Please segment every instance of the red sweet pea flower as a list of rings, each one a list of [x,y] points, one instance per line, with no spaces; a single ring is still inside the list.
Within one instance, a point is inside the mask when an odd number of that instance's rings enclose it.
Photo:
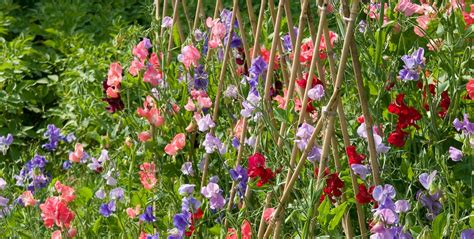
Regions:
[[[396,98],[396,103],[391,103],[388,107],[389,112],[398,116],[398,120],[396,130],[389,135],[388,142],[397,147],[403,147],[405,143],[406,136],[408,136],[407,132],[402,131],[410,126],[413,126],[418,129],[420,127],[414,123],[421,118],[421,114],[413,107],[408,107],[404,102],[404,94],[399,94]]]
[[[405,143],[406,137],[409,135],[403,131],[402,130],[397,128],[396,131],[391,133],[388,138],[388,142],[392,145],[396,147],[403,147]]]
[[[260,187],[266,183],[270,181],[275,177],[275,173],[269,168],[265,168],[265,157],[259,153],[256,153],[248,158],[248,176],[251,178],[255,178],[259,177],[260,178],[258,182],[257,181],[257,186]]]
[[[368,191],[364,184],[359,184],[359,191],[356,196],[356,199],[358,203],[362,204],[366,204],[375,201],[372,196],[371,192],[373,189],[373,187],[371,187]]]
[[[473,99],[474,101],[474,79],[472,79],[467,83],[466,88],[468,94],[472,101]],[[473,7],[472,9],[474,9]]]
[[[358,154],[356,150],[356,147],[351,145],[346,148],[346,152],[348,156],[350,165],[355,164],[362,164],[362,162],[366,157],[366,155],[362,154]]]
[[[297,85],[301,88],[304,89],[306,88],[306,86],[309,74],[306,72],[304,73],[303,74],[303,78],[299,79],[296,80]],[[312,77],[312,81],[311,88],[312,88],[319,84],[324,86],[322,81],[321,81],[314,76]]]
[[[329,199],[333,204],[335,202],[335,198],[341,196],[342,194],[342,188],[344,187],[344,183],[339,177],[337,173],[334,173],[329,175],[326,179],[326,187],[325,187],[321,196],[320,201],[321,203],[324,199],[327,195]]]

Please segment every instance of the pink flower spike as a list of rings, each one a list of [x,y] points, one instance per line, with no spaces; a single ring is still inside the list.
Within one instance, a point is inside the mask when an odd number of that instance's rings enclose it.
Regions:
[[[117,87],[119,86],[121,81],[122,81],[122,68],[118,62],[113,62],[115,63],[111,63],[109,68],[107,81],[107,85],[111,86],[115,86]]]
[[[136,60],[133,60],[129,69],[129,73],[133,76],[137,76],[140,70],[144,68],[144,64],[140,60],[134,59]]]
[[[186,111],[191,111],[191,112],[195,110],[196,108],[194,102],[193,103],[192,99],[189,98],[187,103],[184,107]]]
[[[76,195],[74,194],[75,192],[75,190],[71,187],[61,184],[61,182],[60,181],[56,181],[55,186],[56,191],[61,194],[59,197],[61,200],[67,203],[68,203],[75,199]]]
[[[140,205],[138,205],[134,208],[128,208],[127,207],[126,212],[129,218],[134,219],[140,212]]]

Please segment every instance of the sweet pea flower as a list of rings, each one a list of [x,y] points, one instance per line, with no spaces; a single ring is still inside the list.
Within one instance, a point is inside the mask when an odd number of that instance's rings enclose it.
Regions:
[[[457,161],[461,161],[463,156],[463,155],[462,151],[458,149],[451,146],[450,145],[449,152],[451,160],[457,162]]]
[[[154,87],[158,86],[162,82],[163,76],[163,72],[162,74],[161,70],[157,69],[152,65],[148,65],[147,69],[144,74],[143,79],[144,82],[149,83]]]
[[[429,174],[428,173],[424,173],[419,176],[419,181],[426,190],[430,190],[432,184],[435,179],[437,172],[435,169],[434,171]]]
[[[151,133],[148,131],[144,131],[138,134],[138,138],[141,142],[145,142],[150,140],[152,137]]]
[[[266,208],[263,213],[263,217],[266,223],[269,223],[272,218],[274,215],[273,216],[275,209],[276,208]]]
[[[195,185],[193,184],[184,184],[179,187],[178,191],[180,195],[191,195],[193,193]]]
[[[197,100],[197,104],[198,104],[200,108],[205,108],[203,109],[210,108],[212,106],[212,102],[210,98],[208,97],[198,97]]]
[[[9,148],[13,141],[13,136],[10,134],[6,135],[8,136],[0,136],[0,153],[1,151],[3,155],[6,155],[6,152]],[[59,132],[59,129],[58,130]],[[57,143],[56,144],[57,146]]]
[[[184,107],[186,111],[190,111],[192,112],[196,110],[196,107],[192,99],[190,98],[188,98],[188,102],[187,103]]]
[[[324,96],[325,92],[323,85],[319,84],[318,84],[312,88],[308,91],[308,97],[312,100],[319,100]]]
[[[132,54],[142,61],[143,62],[145,61],[148,56],[148,48],[151,48],[151,44],[149,39],[147,38],[145,38],[137,44],[133,49]]]
[[[412,4],[411,0],[400,0],[396,6],[395,9],[395,11],[403,13],[406,17],[410,17],[411,16],[418,11],[421,6],[413,3]]]
[[[181,172],[185,175],[188,175],[193,176],[194,174],[193,165],[192,167],[192,162],[187,162],[183,163],[183,164],[181,168]]]
[[[54,185],[57,192],[60,193],[59,199],[67,203],[68,203],[75,199],[76,195],[74,194],[75,192],[75,190],[71,187],[61,184],[61,182],[60,181],[56,181],[55,185]]]
[[[198,130],[202,132],[205,132],[209,130],[210,128],[214,128],[215,126],[215,124],[213,120],[212,121],[211,116],[212,115],[208,114],[202,118],[197,122],[198,126]]]
[[[173,20],[170,16],[167,16],[163,17],[163,18],[161,27],[164,28],[169,28],[173,26]]]
[[[153,207],[151,206],[147,206],[143,214],[141,214],[139,218],[141,220],[139,221],[144,221],[150,223],[154,222],[156,219],[153,214]]]
[[[198,50],[194,46],[190,45],[183,47],[183,48],[180,55],[178,55],[178,61],[184,64],[186,69],[190,69],[188,68],[192,65],[195,67],[199,66],[198,65],[198,61],[201,57],[201,56]]]
[[[129,218],[133,219],[139,214],[140,210],[140,205],[138,205],[134,208],[130,208],[130,207],[126,209],[126,212]]]
[[[153,188],[157,182],[157,180],[155,176],[155,164],[153,163],[142,163],[144,164],[140,165],[140,173],[139,171],[140,180],[142,184],[146,190],[149,190]]]
[[[108,203],[102,203],[99,209],[99,213],[103,215],[104,217],[108,217],[113,214],[116,210],[116,204],[114,200],[113,200]]]
[[[202,144],[205,148],[207,154],[210,154],[216,151],[217,150],[220,154],[224,154],[226,152],[226,148],[225,147],[219,139],[219,138],[213,136],[212,134],[208,133],[207,133],[204,141]]]
[[[119,87],[122,80],[122,68],[118,62],[115,62],[110,64],[108,73],[107,78],[107,85],[112,86]]]
[[[215,210],[217,209],[221,209],[224,207],[225,203],[225,199],[222,197],[220,188],[218,187],[220,186],[215,183],[209,182],[207,186],[201,188],[201,194],[205,197],[209,199],[210,207],[210,208]]]
[[[44,224],[46,228],[52,228],[54,224],[61,228],[69,228],[71,221],[75,218],[75,214],[68,208],[66,203],[62,201],[57,197],[51,197],[46,199],[44,203],[39,205],[41,212],[41,216],[43,220]]]
[[[35,206],[36,204],[36,200],[35,200],[31,191],[24,191],[19,198],[25,207],[31,206]]]
[[[185,135],[184,133],[180,133],[176,135],[170,143],[165,146],[165,149],[164,149],[167,154],[172,156],[176,155],[178,151],[184,148],[185,144]]]
[[[129,69],[129,73],[133,76],[137,76],[140,70],[144,68],[144,63],[137,59],[133,60]]]
[[[71,162],[80,163],[81,161],[85,155],[82,144],[78,143],[75,146],[75,151],[69,154],[69,159]]]

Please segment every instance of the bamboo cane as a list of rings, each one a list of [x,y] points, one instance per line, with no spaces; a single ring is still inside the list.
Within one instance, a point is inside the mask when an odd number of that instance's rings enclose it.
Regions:
[[[250,23],[252,28],[252,34],[254,35],[258,34],[256,32],[256,19],[252,2],[252,0],[246,0],[247,10],[249,18]]]
[[[162,18],[163,19],[166,15],[167,8],[168,2],[168,0],[164,0],[163,2],[163,6],[162,15],[161,14]],[[162,38],[164,33],[164,29],[162,26],[160,33],[160,38]]]
[[[166,61],[166,65],[169,66],[171,58],[171,50],[173,42],[173,29],[176,24],[177,24],[178,14],[178,7],[174,7],[178,5],[178,1],[180,0],[175,0],[173,5],[173,23],[171,27],[168,42],[167,54]],[[167,1],[168,0],[165,0],[165,4]]]

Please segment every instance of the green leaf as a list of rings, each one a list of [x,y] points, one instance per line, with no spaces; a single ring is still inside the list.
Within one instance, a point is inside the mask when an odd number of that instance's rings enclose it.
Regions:
[[[447,217],[445,213],[441,213],[434,219],[432,229],[432,235],[433,239],[443,238],[444,230],[444,229],[446,226],[447,221]]]
[[[84,203],[86,203],[92,198],[93,194],[92,190],[90,188],[86,187],[82,187],[77,191],[78,197],[78,201],[80,201]]]
[[[92,231],[96,234],[97,234],[99,229],[100,229],[102,217],[98,217],[100,218],[97,218],[92,228]]]
[[[330,203],[327,197],[325,197],[325,198],[318,208],[318,222],[322,225],[327,225],[327,223],[330,211]]]
[[[331,220],[329,224],[329,230],[334,230],[339,223],[340,223],[348,205],[347,201],[346,203],[345,201],[344,203],[331,210],[331,214],[335,214],[335,215]]]
[[[220,225],[216,225],[211,228],[209,230],[210,233],[216,236],[219,236],[220,235],[221,227]]]

